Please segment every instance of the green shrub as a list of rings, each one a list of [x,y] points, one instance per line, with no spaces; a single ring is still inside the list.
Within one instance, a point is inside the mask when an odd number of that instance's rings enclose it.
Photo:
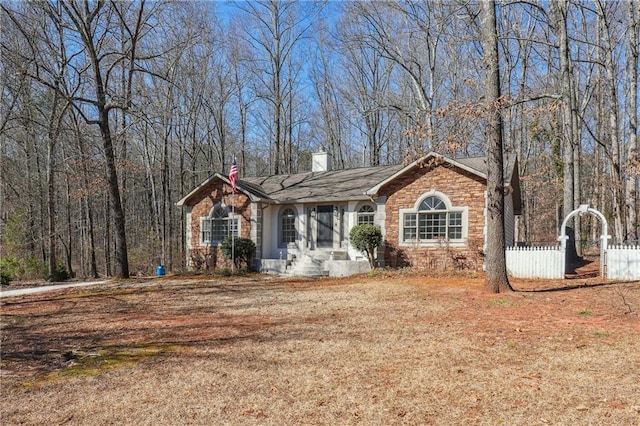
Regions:
[[[24,269],[23,262],[19,259],[12,256],[8,256],[0,259],[0,270],[2,277],[2,285],[8,285],[10,280],[11,281],[23,275],[25,271]]]
[[[19,278],[30,279],[39,279],[46,278],[48,274],[48,269],[46,263],[40,259],[35,257],[29,257],[23,262],[22,262],[25,266],[22,274]],[[15,277],[18,278],[18,276]]]
[[[65,281],[70,279],[71,277],[64,263],[60,261],[56,263],[55,275],[54,280],[57,281]]]
[[[240,268],[243,263],[246,264],[246,268],[250,269],[252,261],[256,252],[256,248],[255,244],[251,239],[245,238],[232,238],[228,237],[223,240],[221,246],[222,252],[225,259],[234,259],[234,263],[236,267]]]
[[[352,227],[349,235],[352,245],[358,250],[366,254],[372,269],[375,268],[375,250],[382,242],[382,235],[380,226],[369,224],[363,224]]]
[[[12,281],[12,277],[9,275],[3,270],[1,271],[0,272],[0,286],[5,286],[10,284],[10,281]]]
[[[227,268],[218,268],[220,269],[215,269],[213,272],[214,275],[218,276],[227,277],[232,276],[232,272],[231,269]]]
[[[41,260],[35,257],[30,257],[25,259],[12,256],[8,256],[0,259],[0,271],[2,271],[3,281],[7,276],[9,280],[40,279],[48,279],[48,269],[46,264]],[[63,281],[71,278],[63,262],[57,262],[54,281]]]

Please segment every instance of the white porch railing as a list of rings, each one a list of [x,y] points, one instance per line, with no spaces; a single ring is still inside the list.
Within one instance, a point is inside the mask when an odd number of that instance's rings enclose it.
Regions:
[[[506,264],[509,275],[516,278],[535,278],[558,279],[563,279],[565,272],[565,252],[559,247],[510,247],[506,249]]]
[[[610,279],[636,280],[640,278],[640,246],[615,246],[608,248],[606,253],[607,261],[606,279]]]

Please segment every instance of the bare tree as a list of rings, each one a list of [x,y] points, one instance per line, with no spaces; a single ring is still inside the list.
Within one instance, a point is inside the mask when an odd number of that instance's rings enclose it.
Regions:
[[[110,120],[110,112],[115,109],[128,109],[131,104],[134,73],[140,70],[138,59],[138,43],[147,31],[144,26],[147,17],[144,1],[134,5],[129,3],[99,2],[93,3],[79,0],[45,5],[52,23],[62,33],[63,29],[67,32],[63,37],[75,37],[75,43],[57,52],[63,61],[65,57],[73,58],[74,66],[64,80],[64,84],[47,67],[42,58],[56,53],[48,50],[44,52],[33,48],[26,58],[33,66],[28,76],[55,92],[73,105],[86,121],[99,127],[102,139],[111,200],[116,228],[116,256],[118,269],[116,274],[121,277],[129,277],[126,230],[126,219],[121,199]],[[116,78],[112,78],[117,66],[123,62],[128,64],[125,93],[118,91]],[[23,27],[21,19],[3,6],[4,11],[12,17],[12,23],[21,29],[22,35],[28,38],[29,34]],[[119,32],[126,37],[120,43],[110,43]]]
[[[270,139],[273,145],[273,173],[291,172],[290,145],[292,141],[287,142],[287,118],[293,114],[286,108],[293,108],[294,104],[288,100],[294,89],[297,72],[291,68],[292,59],[297,53],[298,46],[305,37],[313,22],[314,10],[302,10],[301,4],[280,0],[270,0],[266,2],[246,2],[240,7],[255,24],[253,28],[247,28],[247,37],[257,53],[254,71],[260,83],[256,91],[259,97],[269,105],[268,121],[273,123],[273,127],[270,131]],[[303,6],[314,6],[309,3]]]
[[[226,171],[233,151],[244,176],[296,172],[319,144],[332,152],[337,167],[401,162],[409,152],[429,148],[455,155],[485,154],[488,148],[477,100],[484,95],[486,83],[480,20],[480,1],[400,1],[305,3],[276,0],[235,4],[68,0],[64,2],[0,2],[2,38],[0,144],[2,236],[9,221],[20,242],[20,255],[53,268],[65,245],[68,264],[90,275],[113,273],[114,258],[120,276],[125,262],[142,273],[152,251],[169,265],[183,248],[178,227],[185,233],[183,211],[173,208],[173,201],[215,171]],[[618,2],[558,0],[553,2],[498,2],[500,93],[493,107],[501,112],[502,142],[508,155],[517,154],[521,168],[524,214],[520,237],[530,242],[555,240],[562,215],[586,201],[615,217],[617,238],[637,239],[637,176],[640,169],[637,148],[638,11],[634,1]],[[576,237],[597,236],[594,226],[586,219],[582,235],[576,222]],[[332,13],[329,20],[317,12],[324,7]]]
[[[637,191],[640,173],[640,157],[638,153],[638,74],[640,18],[637,1],[633,0],[627,0],[627,47],[626,54],[627,104],[628,124],[627,169],[625,187],[625,209],[626,223],[625,238],[637,242],[640,237],[640,228],[638,222],[638,195]]]
[[[359,15],[366,23],[367,31],[362,34],[362,44],[377,51],[381,56],[397,65],[398,74],[406,84],[402,96],[386,99],[390,107],[403,112],[404,116],[411,119],[409,127],[420,127],[421,138],[414,139],[414,145],[408,148],[413,151],[431,150],[435,148],[433,141],[436,115],[435,99],[437,86],[442,83],[438,67],[445,64],[442,46],[446,28],[451,26],[451,20],[455,15],[456,5],[443,2],[431,2],[410,1],[406,2],[357,2],[352,5],[350,13]]]
[[[81,208],[86,219],[86,237],[88,264],[88,275],[93,278],[99,278],[96,256],[96,242],[94,221],[95,209],[93,205],[90,201],[93,187],[90,176],[90,156],[87,152],[86,141],[81,122],[77,112],[73,111],[71,116],[72,128],[76,143],[79,156],[78,164],[80,169],[81,179],[81,193],[85,196],[82,196]]]
[[[350,108],[352,117],[351,125],[360,136],[355,143],[363,145],[358,150],[363,153],[359,165],[381,165],[385,156],[388,162],[399,158],[389,158],[389,145],[394,138],[399,136],[397,106],[391,105],[394,62],[386,58],[380,50],[371,46],[366,41],[368,30],[368,22],[356,8],[342,18],[338,32],[339,39],[342,45],[342,76],[340,80],[340,96]]]
[[[319,46],[311,73],[314,89],[319,104],[318,121],[317,125],[318,129],[317,135],[321,138],[320,145],[324,146],[332,155],[336,168],[345,168],[345,159],[346,147],[344,146],[346,133],[344,116],[345,112],[337,84],[337,78],[333,70],[339,67],[334,57],[332,61],[332,48],[327,36],[327,31],[325,27],[323,31],[319,31],[317,35],[317,42]]]
[[[565,216],[575,209],[574,197],[579,188],[579,184],[575,178],[575,154],[578,144],[576,132],[578,117],[575,96],[575,88],[569,45],[569,37],[567,31],[567,19],[569,4],[568,0],[558,0],[558,2],[550,2],[554,29],[557,37],[560,79],[559,81],[561,101],[562,130],[561,134],[563,166],[563,212]],[[577,255],[575,243],[568,243],[566,248],[571,259]],[[573,235],[579,235],[578,222],[574,219]]]
[[[0,4],[1,15],[2,45],[2,96],[0,100],[2,107],[2,115],[0,131],[0,214],[0,236],[2,240],[2,256],[13,256],[45,265],[48,253],[43,242],[45,238],[43,234],[47,232],[45,187],[47,174],[42,172],[42,164],[46,155],[41,148],[47,146],[41,135],[46,134],[46,116],[48,108],[46,91],[42,90],[26,75],[31,63],[24,60],[23,52],[29,52],[38,40],[23,37],[23,31],[31,32],[31,28],[22,29],[13,24],[11,14]],[[17,14],[21,16],[26,13],[25,5],[16,4]],[[30,19],[30,23],[37,27],[36,19]],[[27,198],[23,194],[31,194]]]
[[[623,213],[624,206],[623,193],[623,179],[621,174],[622,160],[621,144],[619,134],[619,108],[616,75],[612,38],[613,37],[609,14],[610,10],[602,0],[595,0],[596,8],[602,30],[602,46],[604,62],[602,66],[605,72],[605,81],[607,105],[609,130],[608,128],[608,151],[610,155],[612,186],[611,185],[614,225],[614,232],[618,239],[624,238],[624,225],[623,221],[625,217]]]
[[[486,271],[485,288],[489,291],[495,293],[503,292],[512,290],[507,275],[505,253],[504,204],[505,189],[503,172],[504,168],[503,153],[501,105],[502,101],[500,89],[500,74],[498,50],[498,38],[496,20],[496,6],[494,0],[487,0],[482,3],[481,19],[483,55],[486,67],[486,90],[485,101],[487,118],[485,123],[486,127],[487,149],[487,216]]]
[[[48,77],[49,87],[45,87],[44,96],[47,101],[40,111],[46,121],[43,125],[46,137],[46,180],[47,194],[46,198],[47,212],[47,255],[48,279],[53,282],[60,278],[57,269],[57,242],[58,236],[56,228],[57,214],[56,197],[56,152],[64,118],[69,104],[66,94],[65,80],[69,63],[66,52],[65,38],[62,26],[56,23],[60,21],[61,9],[59,5],[52,5],[41,7],[37,3],[34,8],[25,10],[32,22],[24,23],[12,13],[9,17],[22,36],[28,39],[26,53],[20,53],[14,48],[5,50],[15,61],[38,56],[41,61],[37,67]],[[33,65],[29,60],[22,72],[26,75],[33,72]],[[53,55],[42,55],[41,52],[53,52]]]
[[[229,54],[230,65],[232,69],[232,77],[233,81],[232,85],[235,91],[235,100],[237,104],[237,122],[236,126],[239,130],[237,137],[239,141],[239,167],[240,176],[245,176],[247,173],[247,151],[248,121],[249,107],[253,100],[253,97],[249,89],[248,77],[249,73],[246,68],[246,64],[251,63],[247,47],[241,44],[241,38],[237,35],[232,38],[231,51]]]
[[[56,187],[55,183],[56,165],[55,159],[56,155],[56,148],[61,132],[63,118],[70,104],[68,98],[62,96],[65,92],[63,86],[68,63],[64,33],[62,27],[58,25],[52,29],[55,38],[47,38],[46,48],[58,52],[51,57],[56,63],[50,68],[56,71],[53,77],[54,90],[50,90],[50,95],[52,99],[47,127],[47,198],[49,231],[48,240],[49,244],[48,251],[48,280],[53,281],[60,279],[57,268],[56,243],[58,236],[56,230],[57,213],[56,206]],[[62,12],[59,4],[46,9],[47,13],[51,15],[51,22],[60,21]]]

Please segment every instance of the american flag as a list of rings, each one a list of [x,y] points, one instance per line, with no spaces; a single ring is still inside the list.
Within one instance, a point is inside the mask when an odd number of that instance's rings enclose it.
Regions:
[[[236,186],[238,175],[238,168],[236,159],[234,158],[228,177],[231,184],[232,191],[235,195],[236,191]]]

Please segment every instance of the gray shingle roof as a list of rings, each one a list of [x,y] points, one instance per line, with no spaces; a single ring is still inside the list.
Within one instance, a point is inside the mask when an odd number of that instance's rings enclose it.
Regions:
[[[484,156],[480,157],[474,157],[456,158],[452,160],[477,171],[478,172],[486,175],[487,168],[486,161],[487,157]]]
[[[239,180],[238,185],[241,186],[245,185],[254,188],[259,188],[271,199],[278,202],[293,202],[334,201],[352,199],[369,199],[363,193],[377,183],[393,175],[404,167],[401,165],[389,166],[365,167],[352,169],[334,170],[323,172],[312,172],[287,175],[280,175],[264,177],[249,177]]]
[[[477,171],[482,174],[486,176],[487,170],[487,156],[481,156],[477,157],[473,157],[457,158],[452,161],[457,162]],[[513,156],[505,156],[504,161],[504,181],[508,183],[511,179],[514,169],[516,157],[512,155]]]
[[[418,162],[406,166],[400,165],[365,167],[350,169],[325,171],[261,177],[246,177],[238,180],[237,185],[239,189],[248,193],[254,198],[276,203],[307,202],[327,202],[351,200],[364,200],[375,194],[386,183],[393,180],[414,167]],[[486,179],[486,157],[471,157],[452,159],[443,156],[446,161],[468,170]],[[198,194],[207,182],[216,177],[228,183],[227,177],[216,173],[176,204],[183,205]],[[515,169],[515,156],[505,160],[505,182],[510,182]],[[438,154],[430,153],[425,158]]]

